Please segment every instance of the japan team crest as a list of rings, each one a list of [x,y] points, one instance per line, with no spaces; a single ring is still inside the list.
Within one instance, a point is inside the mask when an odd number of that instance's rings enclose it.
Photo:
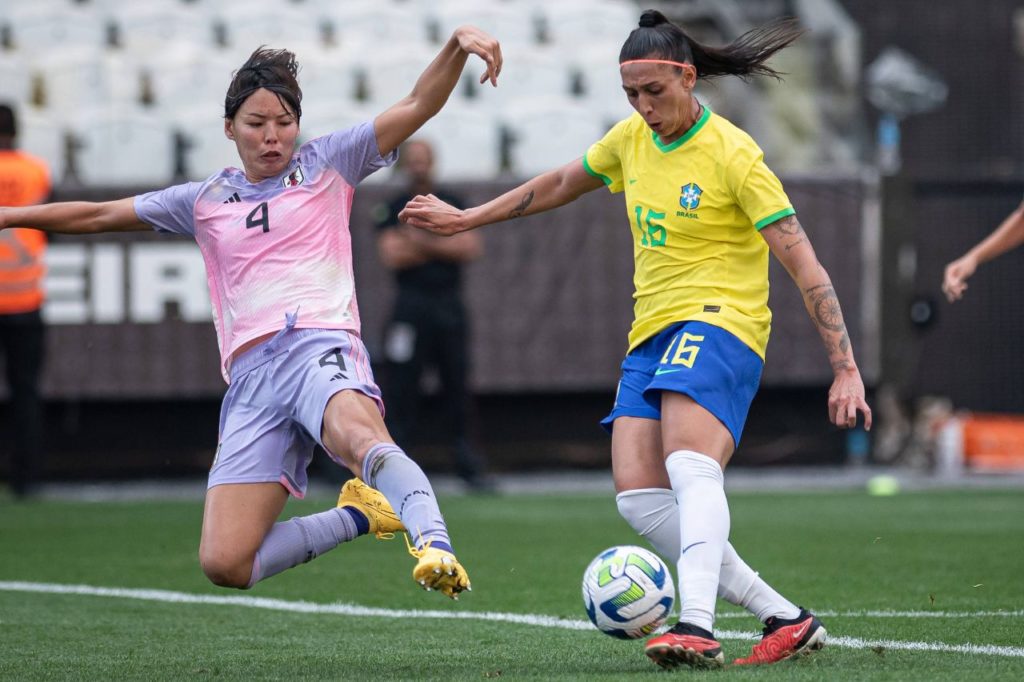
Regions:
[[[301,170],[301,167],[297,167],[293,172],[283,179],[283,183],[284,187],[293,187],[302,184],[304,177]]]
[[[694,210],[698,208],[703,190],[695,183],[691,182],[681,187],[681,194],[679,200],[680,205],[687,210]]]

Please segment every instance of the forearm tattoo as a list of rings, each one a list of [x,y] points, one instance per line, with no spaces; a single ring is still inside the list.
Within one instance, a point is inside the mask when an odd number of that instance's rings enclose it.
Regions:
[[[777,221],[764,228],[770,230],[774,230],[783,235],[786,241],[783,245],[785,250],[788,251],[803,242],[807,242],[806,234],[796,217],[791,215]]]
[[[535,196],[535,191],[531,190],[513,210],[508,215],[509,218],[515,218],[524,215],[527,209],[532,202]]]
[[[824,340],[833,370],[847,369],[851,367],[851,363],[849,359],[850,341],[843,317],[842,311],[836,294],[831,284],[822,284],[807,288],[804,292],[808,307],[812,312],[812,318]]]

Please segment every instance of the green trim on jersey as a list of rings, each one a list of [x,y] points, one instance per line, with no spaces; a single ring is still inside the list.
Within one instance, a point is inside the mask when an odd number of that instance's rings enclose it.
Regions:
[[[705,124],[709,118],[711,113],[710,109],[706,106],[702,106],[702,113],[696,122],[683,136],[671,143],[666,144],[661,141],[656,132],[651,131],[652,139],[659,150],[665,153],[671,152],[695,136]]]
[[[764,218],[759,221],[754,225],[757,230],[760,230],[774,222],[775,222],[787,216],[793,215],[797,212],[792,207],[788,207]]]
[[[586,157],[585,153],[582,160],[585,171],[592,176],[602,180],[606,186],[610,186],[612,183],[612,178],[597,172],[592,169]]]

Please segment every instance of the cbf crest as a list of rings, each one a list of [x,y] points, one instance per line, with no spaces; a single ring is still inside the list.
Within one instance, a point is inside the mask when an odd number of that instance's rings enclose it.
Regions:
[[[703,190],[695,183],[691,182],[681,187],[681,194],[679,200],[680,205],[687,210],[694,210],[698,208]]]

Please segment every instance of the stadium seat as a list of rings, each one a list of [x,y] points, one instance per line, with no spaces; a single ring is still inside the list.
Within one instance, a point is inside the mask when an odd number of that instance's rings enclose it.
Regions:
[[[480,28],[496,37],[503,46],[516,44],[525,45],[535,45],[538,41],[539,34],[537,18],[532,11],[525,11],[507,6],[501,3],[486,3],[475,0],[443,0],[432,7],[431,11],[441,39],[445,39],[459,26],[469,24]]]
[[[366,55],[368,47],[361,51],[362,67],[365,71],[368,103],[379,111],[394,104],[409,94],[419,77],[436,55],[436,51],[423,46],[419,48],[404,48],[399,52],[391,52],[370,56]],[[467,65],[467,70],[480,65]],[[457,90],[453,96],[459,95]]]
[[[249,0],[237,0],[231,3],[218,6],[213,12],[218,19],[223,30],[226,44],[232,50],[249,53],[262,45],[274,48],[285,48],[297,50],[306,45],[323,45],[323,27],[317,15],[296,4],[288,3],[273,5],[254,3]]]
[[[374,52],[385,51],[392,45],[399,45],[403,48],[428,44],[431,37],[431,27],[424,15],[423,8],[414,3],[400,5],[384,0],[349,0],[343,3],[332,0],[307,0],[306,4],[321,20],[328,23],[334,46],[345,48],[352,44],[377,44]]]
[[[18,144],[21,149],[44,160],[49,167],[52,183],[56,185],[63,181],[66,173],[67,159],[67,139],[65,130],[59,120],[33,107],[18,107]]]
[[[204,106],[212,113],[222,112],[226,93],[233,74],[244,62],[247,55],[225,51],[200,51],[179,47],[179,49],[151,55],[141,59],[142,69],[148,80],[153,102],[159,110],[176,119],[178,110],[190,110],[197,106]]]
[[[99,51],[108,45],[108,24],[102,14],[87,9],[77,4],[65,2],[58,7],[52,0],[43,0],[39,2],[19,3],[5,3],[2,20],[8,29],[13,49],[25,55],[38,55],[51,53],[55,50],[86,48]]]
[[[175,145],[172,125],[163,117],[155,116],[133,108],[122,108],[112,113],[102,111],[84,114],[72,121],[71,126],[76,142],[75,160],[78,177],[84,184],[94,186],[164,186],[172,181],[175,169]]]
[[[0,99],[10,104],[25,105],[32,103],[34,98],[34,85],[35,79],[28,60],[15,53],[0,52],[0,81],[3,85],[0,89]]]
[[[435,149],[437,176],[442,181],[486,180],[497,176],[501,169],[501,131],[499,122],[492,113],[473,106],[450,104],[413,136],[428,140]]]
[[[72,118],[82,109],[99,109],[140,102],[142,94],[142,76],[137,64],[132,60],[119,53],[78,46],[77,48],[55,50],[45,55],[38,55],[34,60],[37,75],[41,78],[43,105],[54,114],[62,118]]]
[[[159,46],[160,52],[176,46],[184,46],[207,50],[214,48],[217,44],[214,24],[207,12],[176,0],[164,0],[160,2],[136,2],[125,4],[109,17],[116,29],[118,45],[126,50],[143,54],[153,51],[154,46]]]
[[[614,122],[630,116],[633,112],[622,87],[618,58],[619,48],[607,45],[597,45],[593,47],[573,52],[571,62],[576,72],[580,75],[582,88],[582,103],[598,113],[607,121]]]
[[[188,111],[183,109],[177,112],[175,120],[177,130],[181,134],[184,147],[184,171],[187,179],[199,181],[226,167],[241,167],[241,162],[234,142],[225,137],[223,113],[205,106]]]
[[[326,49],[303,46],[295,49],[300,66],[299,82],[303,95],[304,114],[316,108],[332,108],[350,106],[355,103],[359,90],[361,67],[360,63],[350,51],[336,48]]]
[[[551,42],[575,48],[581,46],[608,45],[616,55],[631,31],[637,27],[640,13],[636,3],[613,0],[562,0],[544,5],[542,21],[546,35]]]
[[[512,137],[510,156],[512,171],[518,176],[532,176],[562,165],[582,156],[591,144],[603,137],[608,128],[600,115],[585,106],[570,100],[557,100],[552,98],[543,102],[527,102],[508,109],[502,118]]]
[[[477,103],[496,112],[500,112],[511,106],[533,99],[551,97],[558,99],[569,97],[571,93],[572,77],[571,66],[567,57],[554,50],[538,46],[529,47],[520,44],[503,47],[504,64],[497,88],[493,88],[489,83],[479,84],[479,76],[484,69],[480,61],[470,62],[467,67],[470,71],[473,96]]]

